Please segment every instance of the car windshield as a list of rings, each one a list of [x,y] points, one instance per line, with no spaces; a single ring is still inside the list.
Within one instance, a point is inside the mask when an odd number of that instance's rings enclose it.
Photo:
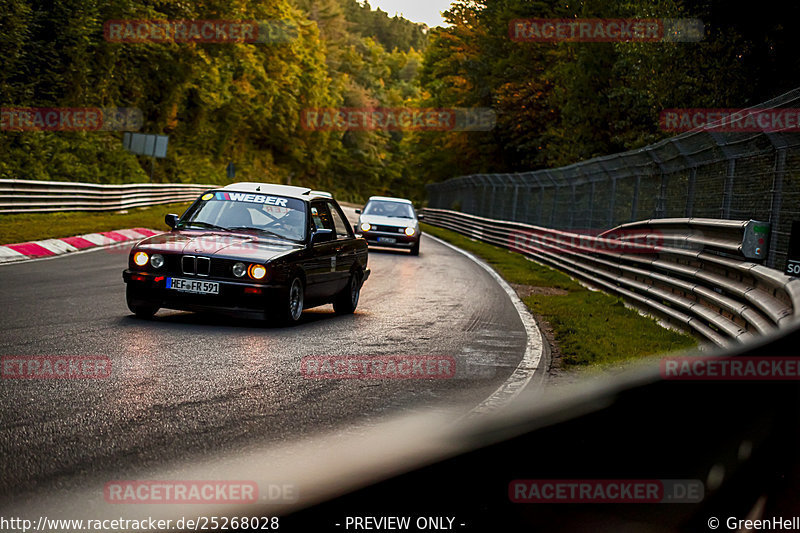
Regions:
[[[392,217],[403,218],[415,218],[413,209],[411,205],[405,203],[390,201],[383,201],[373,200],[368,203],[363,212],[366,215],[372,215]]]
[[[300,242],[306,238],[306,222],[305,205],[303,201],[291,198],[253,194],[218,192],[205,194],[179,221],[176,229],[206,229],[226,231],[249,231],[293,241]]]

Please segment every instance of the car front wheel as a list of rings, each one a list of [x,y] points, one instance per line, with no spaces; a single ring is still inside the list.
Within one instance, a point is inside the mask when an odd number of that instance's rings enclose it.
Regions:
[[[298,323],[302,315],[304,304],[304,288],[302,280],[296,275],[290,283],[288,291],[284,297],[282,302],[278,309],[272,314],[280,324],[291,325]]]
[[[141,304],[141,302],[137,303],[136,295],[134,294],[134,290],[129,283],[126,288],[126,299],[129,310],[135,314],[137,318],[147,320],[152,319],[159,309],[158,306]]]

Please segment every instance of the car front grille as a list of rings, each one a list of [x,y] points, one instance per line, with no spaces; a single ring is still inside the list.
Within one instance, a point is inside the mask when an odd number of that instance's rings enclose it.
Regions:
[[[386,226],[382,225],[376,225],[371,227],[371,231],[390,233],[404,233],[405,227]]]
[[[183,274],[203,276],[209,276],[211,268],[211,259],[207,257],[201,257],[184,255],[181,259],[181,269]]]
[[[195,275],[203,277],[208,276],[214,278],[226,278],[239,282],[242,278],[236,278],[232,273],[232,267],[238,260],[227,259],[212,257],[186,256],[175,254],[164,254],[166,262],[165,273],[175,276],[188,275]],[[191,260],[194,257],[196,261]]]

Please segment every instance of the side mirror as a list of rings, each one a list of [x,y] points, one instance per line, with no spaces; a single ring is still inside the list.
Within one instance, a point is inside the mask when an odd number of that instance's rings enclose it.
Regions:
[[[312,245],[327,242],[334,240],[334,231],[330,229],[319,229],[312,234],[310,244]]]
[[[355,209],[355,214],[360,214],[358,215],[362,214],[362,210],[360,209]]]
[[[164,220],[165,222],[169,227],[174,229],[177,224],[178,219],[178,215],[174,214],[166,214]]]
[[[418,213],[420,214],[417,214],[418,221],[419,220],[424,220],[424,214]]]

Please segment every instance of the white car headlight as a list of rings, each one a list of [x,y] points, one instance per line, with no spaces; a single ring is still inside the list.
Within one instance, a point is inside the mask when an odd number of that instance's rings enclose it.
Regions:
[[[239,278],[243,277],[247,272],[247,267],[243,262],[238,262],[233,265],[232,269],[233,275]]]

